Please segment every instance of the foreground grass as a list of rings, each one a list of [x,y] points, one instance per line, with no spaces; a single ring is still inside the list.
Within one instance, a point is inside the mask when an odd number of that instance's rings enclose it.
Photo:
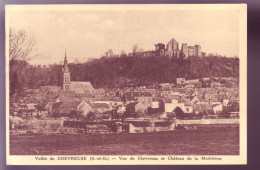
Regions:
[[[160,155],[235,155],[239,154],[239,125],[229,126],[230,125],[220,126],[208,125],[200,127],[196,130],[184,131],[186,130],[179,130],[168,132],[145,133],[141,134],[72,134],[64,134],[42,135],[30,135],[10,136],[10,154],[13,155]]]

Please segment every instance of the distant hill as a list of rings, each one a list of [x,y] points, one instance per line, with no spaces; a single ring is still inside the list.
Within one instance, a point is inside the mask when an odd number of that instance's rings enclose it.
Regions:
[[[175,83],[177,77],[184,77],[187,79],[191,79],[214,76],[235,77],[239,76],[239,58],[213,57],[197,58],[199,57],[191,57],[187,60],[179,59],[173,59],[157,57],[128,57],[108,58],[104,58],[90,62],[82,64],[71,64],[69,65],[71,73],[71,79],[77,81],[89,81],[96,87],[112,87],[135,86],[140,86],[152,84],[157,83]]]

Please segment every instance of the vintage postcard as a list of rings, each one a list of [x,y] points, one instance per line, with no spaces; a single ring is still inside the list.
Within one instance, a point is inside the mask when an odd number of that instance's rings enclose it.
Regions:
[[[247,32],[247,4],[223,4],[143,5],[121,5],[6,5],[6,97],[6,154],[8,165],[188,165],[247,164],[247,159]]]

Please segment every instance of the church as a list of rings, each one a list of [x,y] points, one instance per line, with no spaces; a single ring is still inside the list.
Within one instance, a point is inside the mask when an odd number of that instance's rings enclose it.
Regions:
[[[70,75],[70,71],[68,66],[68,62],[66,54],[66,52],[65,51],[64,65],[62,69],[63,77],[63,85],[62,89],[65,91],[74,91],[76,93],[86,93],[88,92],[93,93],[94,91],[94,89],[91,83],[89,82],[75,81],[71,81]]]

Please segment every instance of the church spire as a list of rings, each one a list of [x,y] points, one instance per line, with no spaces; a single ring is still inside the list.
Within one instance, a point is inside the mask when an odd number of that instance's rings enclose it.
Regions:
[[[65,50],[65,60],[67,60],[66,53],[66,47]]]
[[[64,60],[63,73],[63,90],[70,90],[70,73],[69,69],[68,64],[66,53],[66,48],[65,51],[65,56]]]
[[[65,52],[64,65],[64,72],[69,72],[69,70],[67,58],[66,54],[66,50],[65,48]]]

